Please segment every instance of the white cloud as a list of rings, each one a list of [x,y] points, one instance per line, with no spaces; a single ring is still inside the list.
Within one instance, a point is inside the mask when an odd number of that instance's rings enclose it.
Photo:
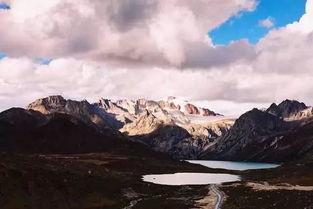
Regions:
[[[218,113],[222,113],[224,115],[229,117],[238,118],[241,114],[254,108],[265,109],[263,108],[268,108],[270,105],[270,103],[251,103],[241,102],[241,103],[230,101],[220,100],[216,100],[210,101],[204,100],[206,101],[192,101],[193,104],[195,104],[200,107],[207,107],[213,110]]]
[[[67,56],[77,57],[82,59],[105,60],[132,61],[177,66],[181,66],[190,61],[187,54],[189,50],[200,45],[204,48],[211,48],[211,42],[205,40],[206,33],[224,22],[232,16],[242,11],[252,11],[256,5],[255,0],[232,0],[228,1],[212,0],[199,0],[195,1],[183,0],[170,0],[166,1],[152,0],[50,0],[43,1],[39,0],[26,1],[22,0],[11,0],[10,4],[12,9],[8,12],[0,14],[0,35],[2,40],[0,44],[0,51],[4,51],[12,56],[27,55],[33,57],[57,58]]]
[[[259,26],[267,28],[271,28],[275,26],[274,21],[275,20],[271,17],[269,17],[263,20],[260,20],[259,22]]]
[[[74,59],[58,59],[54,60],[48,65],[41,65],[25,58],[4,58],[0,63],[0,95],[1,105],[0,109],[9,108],[12,104],[23,106],[38,98],[56,94],[61,94],[68,98],[77,99],[81,99],[85,98],[91,101],[95,101],[101,97],[114,98],[141,98],[156,99],[171,95],[179,96],[198,101],[208,100],[215,101],[213,100],[233,101],[230,103],[221,102],[220,105],[227,105],[228,111],[223,108],[218,108],[225,114],[239,115],[244,110],[253,106],[261,106],[257,103],[269,103],[273,101],[280,101],[286,98],[301,99],[308,103],[313,103],[311,96],[313,73],[303,74],[295,78],[293,74],[289,75],[284,75],[277,73],[269,73],[265,76],[261,73],[254,72],[251,68],[245,65],[238,64],[231,67],[226,67],[222,70],[218,68],[207,71],[184,70],[155,68],[143,68],[136,70],[124,68],[117,68],[92,62],[88,63]],[[5,71],[8,66],[12,71]],[[23,62],[24,67],[20,68]],[[238,108],[239,104],[242,108]],[[248,101],[250,105],[246,104]]]
[[[307,0],[306,13],[302,16],[300,20],[281,28],[271,30],[268,35],[263,38],[257,45],[256,48],[258,55],[257,61],[253,64],[256,71],[261,72],[277,72],[283,74],[291,74],[295,75],[304,74],[310,74],[312,70],[313,59],[311,55],[312,51],[313,43],[313,12],[311,8],[313,4],[313,0]]]
[[[287,27],[289,31],[290,30],[293,30],[298,32],[307,33],[312,33],[313,29],[313,23],[312,25],[313,19],[313,0],[307,0],[306,7],[306,12],[301,18],[299,22],[294,22],[296,23],[291,24]]]

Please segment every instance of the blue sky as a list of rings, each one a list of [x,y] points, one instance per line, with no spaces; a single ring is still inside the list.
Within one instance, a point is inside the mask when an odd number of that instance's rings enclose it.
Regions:
[[[9,6],[5,4],[0,2],[0,9],[10,9],[10,7]]]
[[[38,57],[34,59],[35,61],[36,62],[43,65],[49,65],[52,60],[53,59],[47,59],[40,57]]]
[[[305,10],[305,6],[306,0],[260,0],[258,5],[255,11],[242,13],[239,17],[233,17],[226,22],[218,28],[208,33],[213,40],[214,44],[220,45],[224,45],[228,44],[231,40],[238,40],[246,38],[252,43],[257,43],[259,39],[265,36],[271,28],[261,27],[258,22],[269,17],[273,19],[274,27],[281,27],[298,20],[304,14]]]
[[[0,52],[0,61],[3,57],[7,56],[5,54]]]
[[[33,60],[36,62],[43,65],[46,65],[51,64],[49,63],[53,60],[51,59],[46,59],[41,57],[37,57]],[[0,60],[5,57],[6,57],[6,54],[0,52]]]

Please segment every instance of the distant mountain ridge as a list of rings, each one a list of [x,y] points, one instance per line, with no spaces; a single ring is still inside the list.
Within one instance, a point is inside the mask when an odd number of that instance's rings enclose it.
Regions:
[[[268,161],[271,162],[283,162],[293,160],[309,158],[313,158],[313,116],[312,108],[307,106],[303,103],[292,100],[286,100],[279,104],[280,105],[273,104],[265,111],[254,109],[244,114],[239,118],[236,121],[233,127],[224,135],[217,140],[215,144],[205,151],[201,157],[205,159],[208,158],[228,160]]]

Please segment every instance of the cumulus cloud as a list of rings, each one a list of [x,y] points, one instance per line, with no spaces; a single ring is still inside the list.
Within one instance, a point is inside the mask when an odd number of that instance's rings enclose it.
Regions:
[[[298,22],[293,23],[281,28],[271,30],[267,36],[266,36],[257,44],[256,49],[258,56],[254,65],[255,70],[259,72],[275,72],[283,74],[293,74],[297,75],[302,74],[306,74],[312,72],[313,60],[311,54],[313,43],[313,13],[312,9],[313,5],[313,0],[308,0],[306,7],[306,12],[301,18]]]
[[[232,16],[244,11],[252,11],[256,5],[255,0],[232,0],[228,1],[212,0],[199,0],[195,1],[183,0],[171,0],[167,1],[151,0],[52,0],[45,1],[37,0],[27,1],[23,0],[10,0],[11,11],[0,13],[0,35],[2,40],[0,44],[0,50],[13,56],[26,55],[34,57],[39,56],[50,58],[56,58],[70,56],[101,61],[113,60],[136,61],[143,63],[166,64],[178,67],[182,67],[187,62],[194,62],[188,58],[188,51],[201,45],[203,49],[214,52],[211,41],[206,37],[206,33],[224,22]]]
[[[170,95],[178,96],[198,101],[208,100],[212,101],[216,100],[231,101],[240,105],[244,104],[241,109],[234,104],[226,107],[232,110],[218,109],[225,111],[221,113],[227,114],[233,111],[232,115],[237,115],[246,108],[254,106],[261,106],[256,103],[269,103],[273,101],[280,101],[286,98],[291,98],[303,100],[309,103],[313,103],[311,96],[313,73],[300,75],[295,78],[294,75],[282,75],[278,73],[270,73],[266,76],[262,73],[257,73],[252,70],[250,66],[238,64],[224,69],[216,68],[209,71],[193,70],[188,70],[182,71],[177,69],[147,68],[138,69],[134,74],[134,70],[125,68],[115,68],[94,62],[86,62],[74,59],[58,59],[54,60],[48,65],[41,65],[33,61],[26,58],[4,58],[0,63],[0,96],[1,104],[0,109],[8,108],[13,105],[23,106],[38,98],[56,94],[61,94],[67,98],[77,99],[81,99],[85,98],[92,102],[102,97],[115,99],[120,98],[139,98],[158,99]],[[9,73],[4,69],[11,69]],[[222,101],[220,104],[229,104]],[[250,102],[249,107],[245,104]]]

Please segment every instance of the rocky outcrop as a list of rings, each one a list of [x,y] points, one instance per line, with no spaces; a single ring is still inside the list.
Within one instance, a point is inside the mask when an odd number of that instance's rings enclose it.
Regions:
[[[295,114],[291,117],[288,119],[293,120],[305,120],[309,119],[307,120],[313,119],[313,107],[308,107],[308,108],[301,111]]]
[[[185,112],[189,114],[195,115],[199,115],[200,113],[199,109],[194,105],[190,104],[187,104],[183,107],[185,108]]]
[[[166,123],[156,117],[151,113],[148,111],[144,111],[146,112],[141,113],[139,117],[132,123],[127,124],[121,129],[119,130],[123,133],[130,136],[143,135],[151,133],[155,131],[163,125]]]
[[[164,106],[169,106],[169,104],[171,105],[170,109],[175,109],[179,110],[185,114],[193,115],[197,116],[198,115],[207,117],[208,116],[221,116],[223,115],[214,112],[206,108],[200,107],[196,105],[192,104],[185,100],[181,100],[175,97],[171,96],[166,99],[162,101],[158,102],[161,103],[166,104],[168,105],[161,105]]]
[[[104,117],[109,124],[116,129],[120,129],[121,128],[126,124],[133,122],[136,118],[136,117],[131,114],[128,110],[115,103],[110,100],[101,98],[98,103],[94,104],[97,108],[99,108],[98,112]]]
[[[178,105],[176,105],[172,102],[163,101],[159,101],[158,103],[162,109],[169,109],[176,110],[180,110],[180,106]]]
[[[210,142],[214,142],[217,138],[225,134],[233,125],[233,121],[231,120],[224,120],[226,121],[221,120],[219,121],[203,124],[190,124],[182,126],[184,128],[195,138],[199,138],[205,140],[209,140]]]
[[[101,98],[98,103],[98,106],[103,109],[108,111],[109,110],[113,110],[118,111],[122,108],[119,107],[110,100],[108,99]]]
[[[204,108],[200,108],[200,114],[203,116],[221,116],[221,114],[216,113],[208,109]]]
[[[117,105],[125,110],[130,113],[130,114],[135,115],[139,113],[139,109],[138,104],[137,102],[132,100],[124,99],[125,100],[120,100],[116,101],[116,103]]]
[[[27,109],[32,110],[34,110],[40,112],[44,114],[49,114],[54,112],[71,111],[69,110],[74,108],[69,107],[69,104],[66,109],[67,101],[61,96],[50,96],[45,98],[39,99],[37,100],[27,106]]]

